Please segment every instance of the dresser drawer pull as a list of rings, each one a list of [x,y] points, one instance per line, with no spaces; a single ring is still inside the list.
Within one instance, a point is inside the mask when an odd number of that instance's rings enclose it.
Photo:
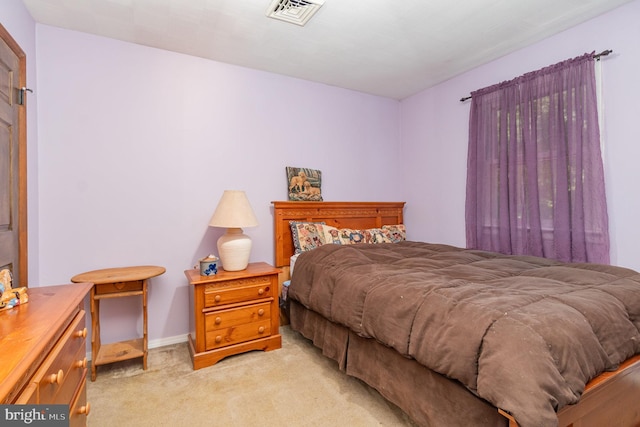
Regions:
[[[258,333],[262,334],[263,332],[264,334],[265,328],[262,326],[260,326],[258,330]]]
[[[87,329],[86,327],[81,330],[75,332],[74,336],[80,338],[86,338],[87,334]]]
[[[216,295],[214,298],[214,300],[216,303],[220,302],[221,298],[221,296],[220,295]]]
[[[88,402],[87,401],[86,405],[80,407],[77,411],[78,414],[82,414],[89,415],[90,411],[90,403]]]
[[[62,382],[64,377],[64,373],[62,369],[60,369],[57,374],[51,374],[48,379],[50,384],[56,384],[60,385]]]
[[[221,323],[222,319],[220,317],[216,317],[215,320],[215,324],[218,325]]]
[[[222,337],[218,335],[218,336],[215,337],[215,341],[216,343],[220,343],[222,341]]]
[[[264,289],[260,288],[258,291],[258,295],[262,296],[264,293],[265,292]]]
[[[261,316],[263,316],[265,312],[264,309],[259,309],[258,311],[258,315]]]
[[[75,367],[80,368],[86,368],[87,364],[87,359],[85,356],[83,360],[79,360],[75,362]]]

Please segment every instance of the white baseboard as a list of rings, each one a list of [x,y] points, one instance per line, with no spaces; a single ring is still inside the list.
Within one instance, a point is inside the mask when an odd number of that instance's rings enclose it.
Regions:
[[[186,342],[188,341],[188,334],[183,334],[185,335],[181,335],[170,337],[150,340],[148,344],[149,349],[161,347]]]
[[[149,340],[148,344],[148,348],[151,349],[171,345],[182,343],[188,341],[188,333],[183,335],[179,335],[171,337],[157,339]],[[91,350],[88,350],[86,356],[88,361],[92,360]]]

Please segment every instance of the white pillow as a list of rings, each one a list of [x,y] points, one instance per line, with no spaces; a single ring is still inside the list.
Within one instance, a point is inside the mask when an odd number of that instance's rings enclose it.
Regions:
[[[292,277],[294,269],[294,266],[297,259],[300,254],[301,253],[297,253],[290,257],[290,266],[289,277]]]

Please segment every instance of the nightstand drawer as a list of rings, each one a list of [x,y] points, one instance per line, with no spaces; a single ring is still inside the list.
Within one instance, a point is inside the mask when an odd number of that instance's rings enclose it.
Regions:
[[[267,302],[246,307],[210,312],[205,315],[205,329],[207,332],[241,325],[270,319],[271,314],[270,307],[272,302]]]
[[[223,347],[256,339],[270,336],[270,319],[265,320],[228,328],[209,331],[206,331],[205,336],[205,341],[207,350]]]
[[[204,293],[205,307],[212,307],[242,302],[271,297],[273,295],[271,286],[272,284],[271,279],[262,277],[244,280],[237,280],[233,282],[234,286],[228,287],[222,287],[218,285],[206,285]]]

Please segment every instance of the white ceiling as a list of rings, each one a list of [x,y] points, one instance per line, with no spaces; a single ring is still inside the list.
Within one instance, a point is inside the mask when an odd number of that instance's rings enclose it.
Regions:
[[[273,0],[22,0],[34,19],[39,23],[93,34],[327,84],[396,99],[402,99],[482,64],[569,28],[630,1],[625,0],[328,0],[304,27],[266,17],[266,11]]]

